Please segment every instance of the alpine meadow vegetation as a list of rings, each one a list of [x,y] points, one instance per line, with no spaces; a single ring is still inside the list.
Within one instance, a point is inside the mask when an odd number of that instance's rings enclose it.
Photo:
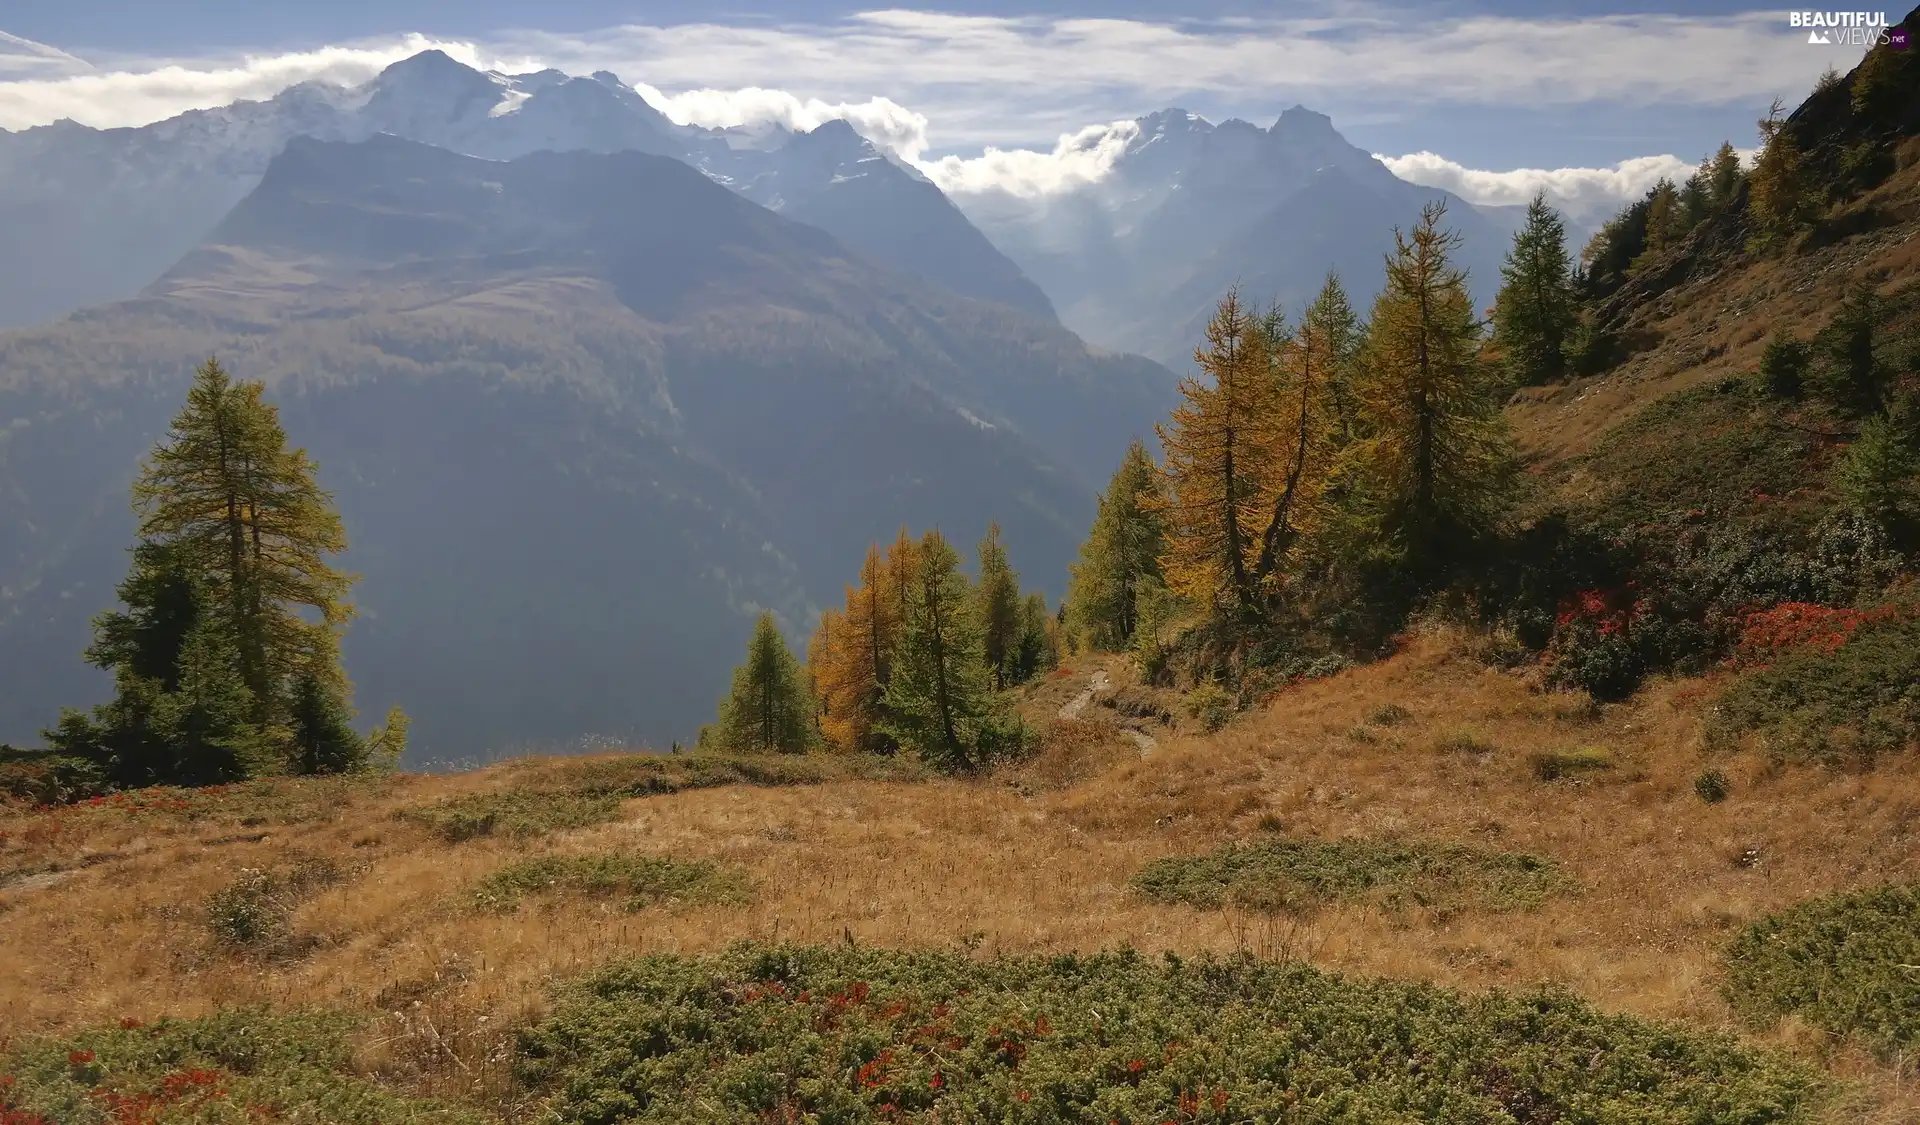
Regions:
[[[356,580],[344,567],[348,525],[265,392],[209,359],[134,483],[130,568],[83,656],[114,678],[110,702],[62,714],[41,748],[0,753],[0,1125],[887,1123],[1414,1125],[1902,1125],[1920,1119],[1920,849],[1920,257],[1920,54],[1879,48],[1766,120],[1750,167],[1729,143],[1630,199],[1577,250],[1546,193],[1528,202],[1498,278],[1469,278],[1444,204],[1405,215],[1358,307],[1336,272],[1283,306],[1236,287],[1218,295],[1166,418],[1118,457],[1056,606],[1018,514],[843,543],[846,583],[819,609],[732,602],[745,651],[691,748],[510,759],[444,775],[399,771],[407,715],[360,732],[343,657]]]

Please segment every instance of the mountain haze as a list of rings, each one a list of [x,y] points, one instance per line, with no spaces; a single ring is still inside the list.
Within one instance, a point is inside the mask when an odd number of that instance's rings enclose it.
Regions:
[[[1439,199],[1448,205],[1447,226],[1464,236],[1459,260],[1468,270],[1478,304],[1490,302],[1516,218],[1511,209],[1475,207],[1446,192],[1408,183],[1338,133],[1327,116],[1295,105],[1265,129],[1237,118],[1217,124],[1178,108],[1139,118],[1125,150],[1101,180],[1064,194],[1028,200],[996,192],[960,197],[976,224],[1050,294],[1066,323],[1088,339],[1180,366],[1187,362],[1216,300],[1234,284],[1257,305],[1277,298],[1294,314],[1335,268],[1362,310],[1381,284],[1383,256],[1393,248],[1393,230],[1409,227],[1425,203]]]
[[[193,247],[258,181],[270,161],[293,137],[354,141],[385,133],[471,155],[504,160],[540,151],[643,152],[683,159],[776,210],[822,227],[856,250],[966,296],[1004,302],[1033,316],[1054,319],[1048,299],[925,178],[881,154],[839,122],[806,135],[778,132],[771,152],[736,145],[725,133],[677,126],[608,71],[577,78],[553,69],[517,75],[481,72],[433,49],[393,64],[370,82],[352,89],[308,81],[266,100],[195,111],[139,128],[97,130],[68,121],[0,136],[0,260],[39,262],[34,278],[15,272],[0,278],[0,327],[38,323],[87,305],[133,296]]]
[[[706,716],[754,611],[772,607],[796,630],[850,578],[865,544],[911,522],[969,542],[998,518],[1020,569],[1056,594],[1104,473],[1165,408],[1169,374],[1146,361],[1095,353],[1065,331],[991,302],[972,301],[880,267],[815,227],[790,221],[723,188],[680,161],[641,153],[543,153],[498,163],[379,135],[361,143],[294,140],[207,239],[140,297],[0,337],[0,526],[23,529],[0,556],[0,738],[24,739],[62,703],[98,697],[106,683],[79,663],[89,615],[109,605],[132,535],[126,484],[178,405],[193,365],[213,351],[241,378],[265,378],[295,440],[311,449],[345,516],[363,615],[348,635],[347,661],[368,712],[399,700],[416,715],[421,752],[450,757],[598,732],[665,743]]]

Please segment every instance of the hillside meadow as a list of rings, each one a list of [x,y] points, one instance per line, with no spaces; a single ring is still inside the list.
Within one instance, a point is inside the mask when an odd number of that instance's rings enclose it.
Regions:
[[[527,1064],[528,1029],[569,1010],[568,983],[636,956],[719,954],[743,940],[767,947],[921,950],[992,966],[1002,959],[1132,949],[1145,959],[1245,954],[1349,975],[1433,985],[1469,998],[1553,988],[1600,1011],[1734,1034],[1781,1067],[1825,1068],[1821,1095],[1772,1120],[1911,1121],[1920,1111],[1912,1060],[1790,1018],[1766,1030],[1740,1019],[1723,994],[1722,955],[1746,924],[1807,898],[1920,877],[1920,766],[1908,755],[1863,772],[1779,766],[1739,753],[1718,762],[1727,796],[1709,803],[1695,785],[1708,759],[1701,707],[1712,681],[1661,681],[1621,706],[1531,687],[1526,674],[1489,668],[1467,635],[1437,627],[1412,637],[1393,659],[1291,688],[1210,736],[1190,721],[1156,722],[1150,753],[1121,737],[1117,701],[1151,695],[1117,659],[1082,659],[1027,690],[1026,712],[1049,728],[1038,759],[968,781],[931,777],[908,765],[820,756],[737,766],[690,755],[522,760],[466,775],[274,780],[215,790],[149,790],[59,809],[13,809],[0,821],[0,1003],[11,1044],[249,1008],[347,1013],[339,1073],[412,1097],[432,1096],[499,1120],[534,1120],[557,1089]],[[1264,877],[1283,899],[1149,894],[1135,878],[1151,865],[1279,840],[1326,843],[1293,869],[1287,848]],[[1552,873],[1521,900],[1422,884],[1403,860],[1425,854],[1532,857],[1525,869]],[[1099,670],[1111,684],[1071,720],[1050,719]]]

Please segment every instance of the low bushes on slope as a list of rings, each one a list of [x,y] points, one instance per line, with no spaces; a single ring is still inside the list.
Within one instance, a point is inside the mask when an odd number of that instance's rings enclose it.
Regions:
[[[1886,1050],[1920,1046],[1920,886],[1889,886],[1858,893],[1825,897],[1804,902],[1747,927],[1726,954],[1726,997],[1736,1009],[1755,1022],[1764,1024],[1793,1013],[1836,1034],[1857,1034]]]
[[[1260,909],[1306,908],[1327,901],[1371,901],[1386,905],[1456,906],[1470,904],[1493,909],[1522,909],[1567,884],[1550,860],[1523,853],[1487,852],[1461,845],[1356,839],[1333,841],[1270,839],[1242,845],[1232,844],[1202,855],[1165,857],[1149,864],[1131,880],[1135,890],[1150,901],[1214,908],[1231,905]]]
[[[634,754],[615,757],[543,763],[535,767],[518,787],[471,795],[408,811],[400,815],[423,824],[450,843],[491,835],[528,837],[611,821],[625,799],[731,785],[778,786],[815,785],[837,780],[924,780],[932,774],[914,760],[866,755],[786,755],[734,756],[701,753],[681,755]]]
[[[247,1009],[189,1021],[162,1020],[147,1026],[130,1019],[117,1028],[85,1032],[66,1039],[33,1039],[0,1052],[0,1121],[13,1125],[233,1125],[270,1121],[326,1123],[330,1125],[481,1125],[483,1116],[457,1107],[399,1096],[348,1073],[355,1017],[332,1013],[275,1013]]]
[[[614,1122],[899,1122],[1120,1123],[1285,1121],[1299,1125],[1412,1125],[1416,1123],[1629,1122],[1644,1125],[1805,1121],[1819,1090],[1810,1073],[1741,1046],[1730,1037],[1604,1014],[1560,991],[1466,997],[1427,985],[1335,977],[1302,965],[1241,959],[1151,962],[1133,952],[977,961],[957,954],[741,945],[711,957],[652,956],[605,969],[562,991],[550,1016],[521,1035],[521,1077],[548,1097],[546,1120],[561,1125],[609,1125]]]
[[[1828,758],[1846,754],[1868,757],[1920,743],[1920,606],[1892,605],[1869,611],[1833,610],[1815,606],[1782,606],[1749,625],[1741,654],[1751,667],[1732,682],[1717,698],[1709,729],[1714,737],[1728,741],[1756,734],[1772,753],[1789,759]]]
[[[483,909],[502,912],[514,909],[528,894],[573,893],[597,898],[622,899],[626,908],[635,911],[661,903],[738,903],[746,900],[752,888],[744,876],[704,860],[688,861],[613,853],[578,855],[550,855],[514,864],[490,874],[472,890],[473,901]]]

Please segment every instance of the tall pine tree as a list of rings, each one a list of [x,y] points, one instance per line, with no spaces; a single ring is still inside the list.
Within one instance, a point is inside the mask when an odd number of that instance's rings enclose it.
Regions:
[[[319,487],[313,464],[302,449],[290,449],[275,408],[263,401],[263,384],[236,381],[212,358],[199,369],[186,406],[148,460],[134,489],[143,540],[162,542],[209,585],[233,631],[258,722],[272,722],[284,715],[288,686],[329,642],[325,637],[352,617],[347,597],[353,578],[333,569],[327,557],[346,549],[345,535],[331,496]],[[300,609],[313,610],[321,620],[315,624],[302,617]]]
[[[1359,390],[1369,436],[1356,446],[1354,463],[1371,507],[1375,530],[1407,560],[1419,581],[1435,577],[1462,544],[1492,529],[1502,513],[1514,466],[1510,439],[1501,411],[1503,381],[1478,359],[1480,327],[1474,316],[1464,273],[1450,262],[1460,237],[1439,228],[1445,205],[1428,204],[1409,236],[1396,233],[1396,252],[1388,259],[1386,284],[1373,309]]]
[[[788,648],[771,612],[763,612],[757,620],[744,663],[735,671],[730,692],[721,704],[712,739],[720,750],[739,753],[805,753],[812,744],[814,705],[808,695],[802,670]]]
[[[1547,203],[1544,193],[1536,194],[1528,207],[1524,224],[1516,234],[1501,271],[1503,283],[1494,306],[1494,339],[1511,380],[1517,385],[1533,385],[1562,377],[1567,371],[1566,347],[1577,317],[1564,224],[1559,214]]]
[[[1166,585],[1181,597],[1226,616],[1238,616],[1256,605],[1255,570],[1263,532],[1272,513],[1266,486],[1273,478],[1278,384],[1273,377],[1271,358],[1277,332],[1241,306],[1236,293],[1228,292],[1207,327],[1207,346],[1196,350],[1195,359],[1201,375],[1184,378],[1178,387],[1182,401],[1168,422],[1157,427],[1165,452],[1165,492],[1154,504],[1164,522],[1168,542],[1162,563]]]
[[[809,665],[818,686],[822,733],[831,746],[849,751],[891,753],[893,746],[878,724],[900,627],[900,609],[891,565],[876,547],[870,547],[863,563],[859,585],[847,587],[843,611],[824,613],[809,646]]]
[[[352,581],[327,561],[347,545],[339,518],[304,451],[290,448],[274,407],[264,401],[262,383],[236,381],[212,358],[198,369],[185,406],[144,465],[132,491],[140,532],[130,575],[117,591],[128,609],[99,616],[88,660],[116,673],[117,699],[88,716],[69,711],[48,737],[68,752],[100,758],[118,783],[221,780],[265,772],[330,772],[369,764],[370,743],[351,732],[350,687],[338,663],[339,632],[353,612],[345,597]]]
[[[1329,469],[1340,444],[1341,431],[1334,397],[1337,374],[1346,360],[1336,328],[1329,329],[1329,312],[1318,300],[1304,312],[1298,330],[1283,336],[1270,327],[1264,352],[1270,357],[1274,421],[1268,432],[1273,445],[1264,461],[1271,478],[1262,484],[1270,500],[1253,575],[1254,586],[1264,595],[1272,593],[1298,543],[1320,525]],[[1334,299],[1344,304],[1344,294],[1335,289]],[[1276,328],[1280,320],[1276,314],[1268,323]]]
[[[1003,689],[1014,682],[1022,624],[1020,593],[1017,575],[1010,566],[997,523],[992,523],[978,547],[979,580],[972,591],[982,638],[983,654],[995,689]]]
[[[1098,503],[1092,529],[1070,571],[1070,585],[1065,608],[1065,624],[1081,643],[1105,651],[1123,651],[1130,645],[1135,626],[1136,592],[1144,581],[1161,582],[1160,556],[1166,544],[1160,506],[1161,482],[1157,468],[1142,442],[1134,440]]]
[[[975,769],[987,763],[1000,748],[1000,729],[992,705],[982,632],[956,552],[937,531],[929,531],[914,549],[903,629],[886,692],[885,728],[901,746],[912,750],[935,767],[957,772]]]

